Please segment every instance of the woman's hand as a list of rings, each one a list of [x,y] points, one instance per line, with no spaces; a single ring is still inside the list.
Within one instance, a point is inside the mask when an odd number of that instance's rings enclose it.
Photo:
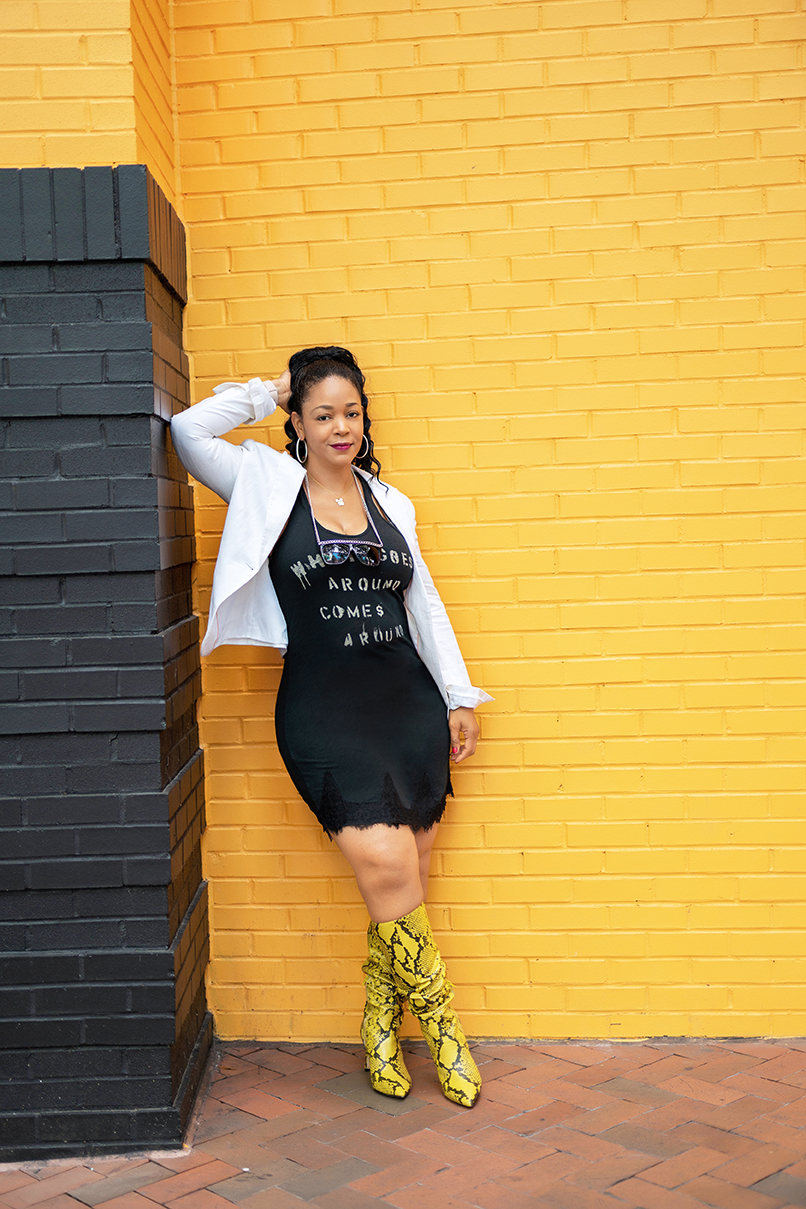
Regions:
[[[278,404],[281,409],[290,414],[288,403],[291,391],[290,386],[290,373],[287,368],[280,377],[274,380],[278,393]]]
[[[473,755],[475,751],[479,734],[479,725],[473,709],[468,707],[459,707],[449,711],[449,725],[451,740],[451,760],[456,764]],[[461,735],[465,736],[462,741]]]

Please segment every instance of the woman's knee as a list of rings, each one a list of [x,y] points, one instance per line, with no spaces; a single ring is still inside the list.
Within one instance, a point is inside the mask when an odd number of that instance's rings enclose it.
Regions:
[[[403,870],[385,866],[373,866],[365,870],[357,879],[363,891],[370,893],[373,897],[386,899],[402,895],[411,895],[415,888],[420,885],[419,871],[416,866],[413,870]]]
[[[403,835],[395,829],[387,827],[375,827],[360,831],[350,829],[354,834],[346,835],[344,830],[336,838],[342,851],[350,863],[359,881],[385,892],[393,892],[404,887],[419,875],[419,852],[412,833],[407,830]]]
[[[393,892],[406,886],[419,876],[419,864],[417,851],[415,847],[402,849],[393,845],[379,845],[365,854],[363,865],[363,874],[365,879],[370,881],[377,888],[387,892]]]

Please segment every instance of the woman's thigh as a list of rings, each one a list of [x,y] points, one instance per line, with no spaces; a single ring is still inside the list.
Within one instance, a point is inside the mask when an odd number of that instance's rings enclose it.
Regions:
[[[414,833],[407,826],[395,827],[380,824],[367,828],[346,827],[332,837],[352,867],[361,893],[373,920],[380,922],[398,918],[419,906],[422,899],[420,875],[421,848],[417,838],[429,833]],[[431,851],[429,844],[424,851]]]
[[[425,830],[415,833],[415,841],[417,845],[418,852],[419,872],[423,902],[427,899],[431,857],[432,851],[438,828],[438,824],[434,824],[429,830]]]
[[[422,830],[414,833],[414,837],[418,852],[418,857],[420,861],[429,860],[437,833],[439,824],[435,823],[429,830]]]

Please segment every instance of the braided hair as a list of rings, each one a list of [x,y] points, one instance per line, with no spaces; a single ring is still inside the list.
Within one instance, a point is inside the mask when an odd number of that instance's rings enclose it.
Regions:
[[[289,411],[301,415],[304,400],[312,387],[330,376],[342,377],[353,385],[360,395],[363,412],[363,427],[367,448],[352,460],[355,465],[379,478],[381,466],[374,453],[374,445],[370,434],[371,422],[368,413],[368,400],[365,390],[365,377],[351,352],[338,346],[327,346],[304,349],[293,354],[289,360],[290,382],[291,393],[288,402]],[[285,432],[289,439],[285,449],[297,460],[297,435],[289,415],[284,426]]]

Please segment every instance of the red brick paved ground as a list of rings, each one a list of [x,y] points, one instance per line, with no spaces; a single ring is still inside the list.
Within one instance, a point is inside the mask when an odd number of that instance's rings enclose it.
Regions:
[[[411,1044],[409,1064],[415,1086],[406,1101],[392,1101],[370,1091],[357,1046],[225,1044],[196,1120],[191,1145],[181,1153],[0,1167],[0,1205],[5,1209],[291,1209],[307,1205],[330,1209],[469,1209],[785,1209],[806,1204],[806,1040],[783,1042],[703,1042],[478,1044],[473,1048],[486,1085],[474,1110],[459,1109],[443,1099],[423,1044]]]

